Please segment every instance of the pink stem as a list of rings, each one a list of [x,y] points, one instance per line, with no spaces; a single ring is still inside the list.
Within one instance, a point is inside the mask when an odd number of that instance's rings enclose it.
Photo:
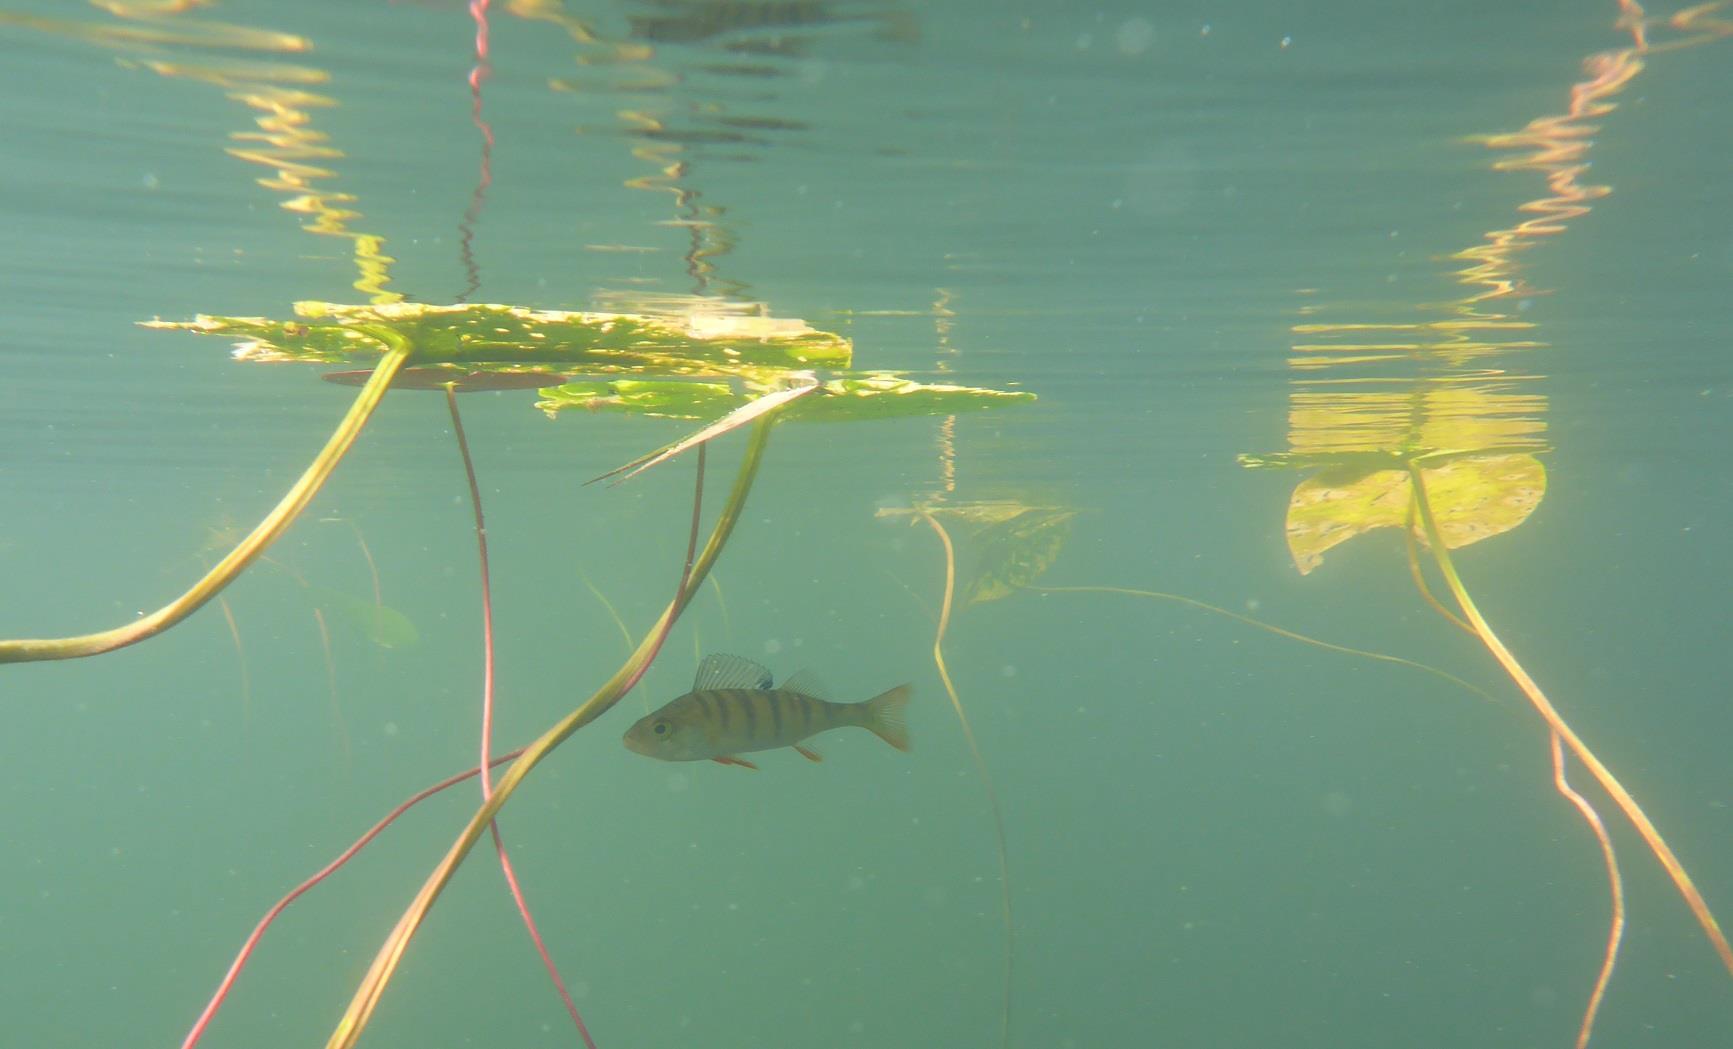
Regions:
[[[484,771],[517,759],[525,748],[520,748],[486,760],[485,765],[459,772],[418,792],[399,804],[329,863],[290,891],[266,912],[244,942],[219,985],[182,1042],[181,1049],[193,1049],[200,1042],[269,927],[288,906],[345,865],[408,810],[428,798]],[[503,845],[495,838],[506,880],[538,951],[553,977],[587,1045],[594,1046],[559,978],[541,938],[535,928]],[[695,559],[705,463],[705,445],[699,445],[698,471],[689,544],[677,595],[684,592]],[[644,662],[646,670],[668,635],[671,621],[661,629],[651,659]],[[486,636],[485,663],[491,669],[493,648],[491,633]],[[484,588],[484,625],[491,627],[491,606]],[[492,687],[491,672],[484,686],[484,705],[491,697]],[[644,676],[641,669],[622,690],[622,696]],[[460,436],[460,448],[467,455],[467,444]],[[478,533],[484,537],[486,528],[478,526]]]
[[[260,920],[244,943],[212,997],[183,1041],[181,1049],[193,1049],[224,1002],[233,985],[268,928],[287,907],[302,895],[342,867],[411,807],[428,798],[477,774],[481,769],[475,768],[455,774],[416,793],[393,809],[334,859],[279,900]],[[489,765],[500,765],[513,760],[522,753],[523,747],[491,759]]]
[[[484,675],[480,742],[482,764],[479,780],[484,802],[492,797],[492,782],[487,766],[491,746],[495,693],[495,649],[488,549],[484,513],[476,474],[457,404],[455,386],[446,385],[446,394],[456,440],[464,466],[472,503],[478,549],[484,644]],[[526,929],[547,971],[585,1046],[597,1048],[541,936],[514,871],[496,820],[490,820],[489,828],[503,874]]]

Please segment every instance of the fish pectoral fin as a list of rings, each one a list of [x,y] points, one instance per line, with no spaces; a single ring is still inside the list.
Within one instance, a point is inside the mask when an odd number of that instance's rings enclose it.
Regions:
[[[737,766],[756,771],[758,770],[758,766],[749,761],[733,756],[720,756],[712,759],[715,762],[720,764]]]
[[[824,760],[820,754],[806,747],[797,744],[792,747],[804,757],[810,761],[818,763]]]

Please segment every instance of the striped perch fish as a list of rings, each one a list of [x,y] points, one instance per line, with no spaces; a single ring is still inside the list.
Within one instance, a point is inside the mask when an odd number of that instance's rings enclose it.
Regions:
[[[636,753],[664,761],[708,760],[755,769],[756,765],[737,756],[741,753],[791,747],[815,763],[823,759],[801,742],[829,729],[852,726],[868,729],[900,751],[910,750],[910,737],[902,716],[912,689],[907,683],[858,704],[830,702],[812,675],[801,671],[776,688],[769,670],[737,655],[711,654],[699,664],[692,690],[637,721],[623,736],[625,746]]]

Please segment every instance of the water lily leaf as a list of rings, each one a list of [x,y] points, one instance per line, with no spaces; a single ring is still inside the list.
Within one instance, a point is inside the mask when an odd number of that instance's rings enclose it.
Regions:
[[[827,422],[955,414],[970,410],[1034,401],[1034,393],[919,383],[885,371],[827,380],[812,393],[786,406],[782,419]],[[700,421],[715,420],[759,398],[769,389],[762,374],[751,377],[754,390],[742,392],[725,383],[666,380],[630,380],[573,382],[543,390],[538,406],[551,415],[568,408]]]
[[[962,589],[965,604],[972,605],[1004,598],[1029,585],[1054,563],[1070,535],[1070,525],[1077,511],[1061,508],[1037,508],[989,525],[976,534],[977,552],[974,573]]]
[[[552,416],[563,410],[572,409],[695,421],[719,418],[747,402],[730,384],[698,381],[622,379],[613,381],[585,380],[542,389],[537,405]]]
[[[750,375],[754,369],[847,367],[852,357],[851,342],[842,336],[813,329],[800,320],[749,315],[712,308],[662,315],[538,310],[497,304],[436,305],[402,302],[363,306],[299,301],[294,308],[299,320],[201,315],[189,322],[153,320],[142,325],[236,338],[235,358],[249,361],[338,363],[385,352],[384,330],[394,332],[412,344],[414,364],[459,363],[471,371],[485,371],[500,365],[531,366],[558,372]]]
[[[494,365],[489,370],[477,371],[456,364],[401,368],[390,384],[393,390],[409,389],[443,391],[449,386],[457,393],[536,389],[562,382],[565,376],[553,372],[511,365]],[[322,380],[341,385],[362,386],[373,376],[371,369],[357,369],[321,373]]]
[[[317,603],[335,613],[341,623],[379,647],[390,649],[410,647],[419,641],[419,631],[408,617],[389,606],[321,587],[314,587],[311,591]]]
[[[796,399],[810,395],[818,389],[818,382],[808,375],[806,381],[758,397],[694,433],[586,482],[618,476],[620,483],[673,457],[690,448],[721,436],[777,410]]]
[[[945,384],[923,384],[890,372],[882,371],[835,379],[823,383],[815,395],[804,398],[789,407],[786,418],[807,421],[832,422],[924,416],[937,416],[1035,401],[1035,394],[1023,391],[1005,391]]]
[[[1412,494],[1412,482],[1406,469],[1336,467],[1324,470],[1296,486],[1289,503],[1285,532],[1297,570],[1307,575],[1320,564],[1325,551],[1376,528],[1406,526]],[[1546,494],[1545,468],[1537,458],[1527,454],[1467,455],[1421,469],[1444,543],[1453,550],[1514,529],[1525,521]]]

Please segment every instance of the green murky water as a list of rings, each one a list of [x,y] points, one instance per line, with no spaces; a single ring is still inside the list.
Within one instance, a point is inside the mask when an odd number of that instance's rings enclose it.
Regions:
[[[776,316],[851,340],[854,370],[1038,397],[989,410],[779,425],[737,531],[641,686],[539,766],[499,820],[547,945],[600,1047],[999,1046],[1005,1001],[1001,870],[990,800],[931,657],[946,565],[926,508],[955,539],[958,592],[944,654],[1002,807],[1015,938],[1009,1043],[1019,1047],[1570,1047],[1608,939],[1608,880],[1595,836],[1553,783],[1547,728],[1511,675],[1416,592],[1402,533],[1425,531],[1411,471],[1470,596],[1519,664],[1646,811],[1718,914],[1733,908],[1733,817],[1727,759],[1732,424],[1732,10],[1591,3],[1097,6],[787,2],[249,3],[40,3],[0,10],[0,302],[0,637],[56,637],[121,626],[173,599],[263,516],[311,460],[356,395],[311,364],[231,361],[228,340],[137,326],[210,314],[307,322],[294,302],[487,303],[684,318]],[[467,490],[441,397],[393,390],[306,514],[217,602],[154,640],[94,659],[1,667],[0,1044],[33,1046],[178,1045],[260,913],[410,793],[475,763],[483,676],[478,577]],[[497,750],[523,745],[580,703],[621,664],[675,590],[690,524],[693,454],[614,487],[582,483],[703,425],[622,410],[591,388],[551,419],[528,389],[462,399],[488,516],[497,635]],[[201,1045],[323,1045],[385,934],[479,801],[472,781],[420,806],[274,925]],[[577,1045],[484,843],[431,914],[362,1039],[369,1046]],[[767,752],[759,770],[649,761],[619,744],[632,720],[685,691],[709,651],[819,674],[842,700],[913,682],[909,755],[858,732],[819,737],[824,764]],[[1693,1048],[1731,1043],[1733,980],[1643,839],[1576,756],[1566,771],[1612,834],[1629,917],[1592,1045]],[[1028,589],[1100,585],[1175,594],[1313,638],[1445,672],[1314,646],[1166,597]],[[720,508],[744,438],[711,447],[706,521]],[[1429,548],[1416,547],[1432,593],[1456,610]],[[490,31],[475,91],[477,14]]]

